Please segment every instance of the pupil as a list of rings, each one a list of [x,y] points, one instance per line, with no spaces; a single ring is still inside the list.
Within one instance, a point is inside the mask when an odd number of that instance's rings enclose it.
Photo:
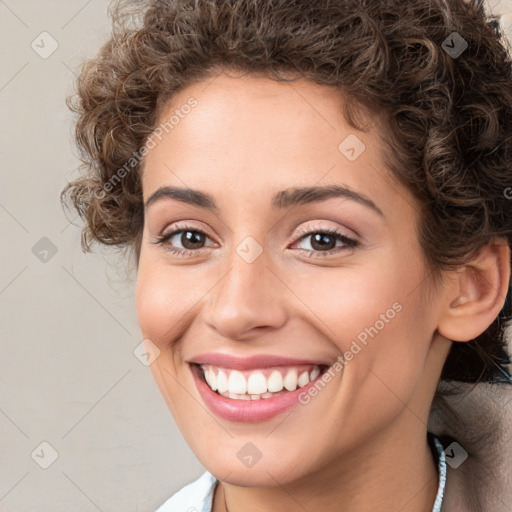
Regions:
[[[197,246],[193,244],[199,244],[199,246],[202,242],[201,237],[202,239],[202,234],[198,232],[192,231],[187,231],[183,233],[181,243],[182,241],[183,246],[188,249],[192,249],[197,248]]]
[[[327,246],[333,245],[332,243],[334,239],[331,235],[325,234],[315,234],[313,237],[312,247],[316,250],[323,249]],[[315,247],[315,244],[318,244],[318,247]],[[334,246],[333,247],[326,247],[328,248],[334,248]],[[329,243],[330,239],[331,243]]]

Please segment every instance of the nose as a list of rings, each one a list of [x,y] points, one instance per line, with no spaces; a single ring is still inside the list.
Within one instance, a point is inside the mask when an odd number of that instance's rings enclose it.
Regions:
[[[263,330],[270,330],[274,328],[280,328],[286,321],[287,316],[285,302],[287,288],[276,272],[271,267],[271,263],[264,252],[253,261],[247,260],[235,252],[228,270],[211,291],[205,314],[206,320],[219,334],[228,339],[241,341],[261,336]]]

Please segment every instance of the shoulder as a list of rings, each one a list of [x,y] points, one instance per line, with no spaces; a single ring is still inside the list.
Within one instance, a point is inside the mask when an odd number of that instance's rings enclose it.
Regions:
[[[198,479],[182,488],[157,508],[155,512],[211,512],[213,496],[217,482],[216,478],[208,472],[204,472]]]
[[[478,383],[443,383],[443,390],[447,389],[452,392],[451,396],[440,396],[435,399],[429,419],[429,430],[439,438],[445,449],[447,466],[445,502],[442,509],[452,512],[464,512],[477,510],[509,512],[512,501],[512,471],[510,471],[510,461],[512,457],[512,385],[505,383]]]

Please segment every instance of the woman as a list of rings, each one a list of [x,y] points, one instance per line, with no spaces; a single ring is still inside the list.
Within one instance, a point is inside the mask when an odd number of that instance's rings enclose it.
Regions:
[[[512,67],[497,26],[485,16],[481,2],[450,1],[294,0],[154,1],[115,7],[113,38],[84,66],[78,84],[76,136],[83,155],[84,174],[64,190],[85,221],[82,243],[87,251],[92,241],[132,248],[137,268],[136,309],[155,380],[184,437],[207,471],[202,477],[170,498],[159,510],[208,511],[425,511],[488,510],[478,496],[464,503],[458,491],[478,484],[460,477],[468,452],[438,425],[439,437],[428,429],[429,415],[449,391],[440,388],[447,383],[510,382],[504,327],[510,314],[504,306],[510,281],[512,216],[507,189],[512,183]]]

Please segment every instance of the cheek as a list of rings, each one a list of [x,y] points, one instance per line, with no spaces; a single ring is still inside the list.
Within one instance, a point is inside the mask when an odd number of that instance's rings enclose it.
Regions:
[[[148,263],[139,271],[136,289],[136,306],[138,322],[144,337],[148,338],[162,350],[186,329],[186,321],[194,307],[204,293],[200,285],[201,280],[192,274],[179,269],[174,272],[169,268],[154,262],[154,264]]]
[[[408,294],[402,293],[393,303],[386,295],[380,306],[370,308],[373,314],[365,317],[365,325],[352,325],[352,336],[344,340],[344,359],[352,358],[345,366],[346,383],[350,388],[347,395],[359,398],[360,404],[351,404],[358,410],[362,417],[366,417],[369,409],[382,418],[391,418],[410,402],[422,377],[431,339],[427,316],[419,293]],[[360,313],[359,320],[364,317],[364,313]]]
[[[172,293],[166,285],[165,280],[156,279],[154,275],[138,275],[136,293],[136,307],[138,320],[143,336],[150,339],[157,345],[161,342],[161,335],[174,321],[176,304],[172,302],[171,297]]]
[[[368,332],[383,332],[401,316],[398,312],[405,288],[399,277],[397,277],[398,272],[392,268],[373,268],[362,265],[355,268],[329,269],[318,269],[306,271],[299,279],[295,279],[294,292],[301,300],[309,314],[309,319],[342,353],[350,349],[352,341],[359,339],[362,343],[372,335]]]
[[[404,254],[398,261],[395,255],[383,256],[377,264],[318,272],[309,272],[296,281],[294,290],[307,306],[310,320],[336,348],[345,361],[343,372],[343,385],[347,390],[343,398],[366,396],[365,400],[374,401],[378,409],[384,403],[388,408],[391,399],[400,407],[408,401],[422,371],[432,334],[429,330],[430,321],[421,296],[424,291],[421,285],[424,271],[418,254]]]
[[[149,368],[162,395],[179,428],[184,432],[190,429],[190,424],[196,416],[195,424],[204,422],[200,408],[184,389],[193,389],[193,383],[186,367],[179,364],[180,344],[176,341],[187,328],[186,322],[179,322],[185,316],[185,311],[190,309],[194,302],[189,293],[183,293],[184,288],[180,285],[180,281],[174,278],[168,268],[163,272],[157,264],[147,265],[139,271],[136,289],[136,307],[138,320],[143,338],[148,339],[157,346],[160,352],[158,356]],[[207,425],[201,425],[204,429]]]

